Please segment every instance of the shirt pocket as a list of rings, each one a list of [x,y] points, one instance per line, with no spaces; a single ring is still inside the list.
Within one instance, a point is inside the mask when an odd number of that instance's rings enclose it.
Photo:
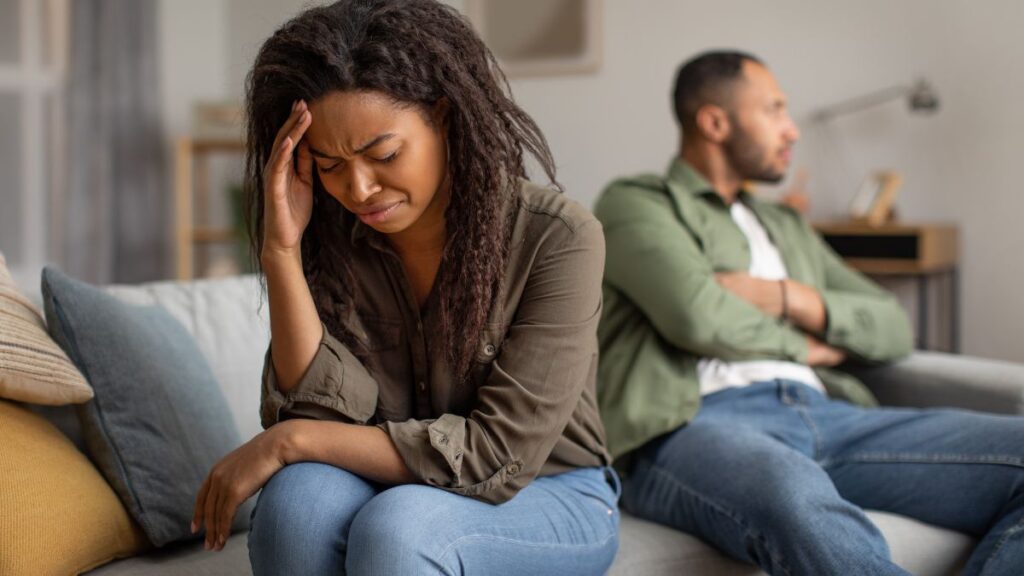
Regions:
[[[494,362],[499,356],[508,328],[508,323],[492,322],[486,324],[480,335],[470,372],[470,380],[475,387],[483,384],[489,375]]]

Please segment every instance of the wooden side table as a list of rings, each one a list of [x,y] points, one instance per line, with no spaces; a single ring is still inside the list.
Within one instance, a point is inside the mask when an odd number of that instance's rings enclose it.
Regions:
[[[813,225],[824,239],[844,260],[849,266],[869,276],[878,277],[912,277],[917,283],[917,324],[918,346],[922,349],[929,349],[928,313],[929,309],[929,283],[944,278],[950,288],[949,344],[952,352],[959,352],[960,299],[959,272],[959,230],[954,224],[916,224],[888,223],[876,228],[853,222],[824,222]]]

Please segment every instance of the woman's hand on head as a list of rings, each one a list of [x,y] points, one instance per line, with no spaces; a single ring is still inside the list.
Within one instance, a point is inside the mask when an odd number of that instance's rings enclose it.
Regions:
[[[191,527],[192,534],[205,526],[205,549],[221,551],[230,535],[232,522],[239,506],[267,483],[272,476],[287,464],[284,454],[286,448],[287,420],[268,429],[225,456],[213,467],[204,481],[197,495]]]
[[[289,256],[294,257],[299,254],[302,235],[311,218],[313,201],[312,182],[312,159],[308,146],[303,137],[311,123],[312,115],[304,101],[300,100],[294,104],[290,115],[277,134],[271,155],[264,169],[264,239],[261,257]]]

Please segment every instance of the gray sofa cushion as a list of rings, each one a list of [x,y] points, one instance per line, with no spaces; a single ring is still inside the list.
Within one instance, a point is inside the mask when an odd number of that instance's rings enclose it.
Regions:
[[[647,576],[675,575],[696,576],[759,576],[764,573],[751,566],[731,560],[693,536],[633,517],[623,512],[620,530],[620,550],[609,574],[613,576],[632,576],[640,574]],[[885,535],[896,563],[917,576],[953,576],[959,572],[974,546],[974,541],[965,535],[927,525],[905,517],[870,510],[867,514]]]
[[[43,272],[43,292],[49,331],[94,388],[95,398],[79,407],[79,417],[89,453],[133,517],[156,547],[191,537],[189,526],[196,494],[207,473],[217,460],[241,443],[221,390],[210,368],[189,333],[160,306],[131,306],[89,285],[70,278],[52,269]],[[247,525],[248,510],[239,511],[237,526]]]
[[[123,301],[139,305],[159,305],[168,311],[192,336],[209,363],[225,397],[243,441],[248,440],[262,431],[259,414],[260,388],[264,356],[270,341],[269,311],[256,275],[198,280],[187,282],[164,281],[135,285],[117,285],[105,287],[105,291]]]
[[[758,576],[764,574],[754,567],[730,560],[695,537],[633,517],[623,512],[620,533],[620,549],[609,575],[616,576]],[[917,576],[951,576],[958,574],[974,545],[971,539],[959,533],[936,528],[904,517],[871,511],[868,515],[887,537],[896,563]],[[128,575],[167,576],[206,575],[251,576],[246,543],[247,534],[235,534],[220,553],[205,552],[198,543],[177,547],[155,554],[122,560],[90,572],[89,576],[115,576]]]
[[[236,533],[228,539],[223,550],[219,552],[205,551],[200,543],[177,544],[146,555],[121,560],[101,567],[87,573],[90,576],[252,576],[248,555],[247,541],[248,533]]]

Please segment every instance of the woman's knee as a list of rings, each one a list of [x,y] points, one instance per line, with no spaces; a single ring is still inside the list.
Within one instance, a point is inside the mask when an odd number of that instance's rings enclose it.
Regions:
[[[450,542],[449,528],[458,522],[450,517],[452,510],[444,501],[449,498],[460,498],[431,487],[411,484],[394,487],[381,493],[368,502],[354,518],[350,531],[347,564],[349,574],[444,573],[444,552]]]
[[[317,561],[321,556],[336,555],[338,563],[343,560],[349,526],[359,510],[376,494],[376,490],[365,480],[345,470],[319,463],[300,463],[287,466],[270,479],[261,491],[253,514],[249,536],[249,550],[254,569],[268,561],[277,563],[290,557],[299,562]]]

